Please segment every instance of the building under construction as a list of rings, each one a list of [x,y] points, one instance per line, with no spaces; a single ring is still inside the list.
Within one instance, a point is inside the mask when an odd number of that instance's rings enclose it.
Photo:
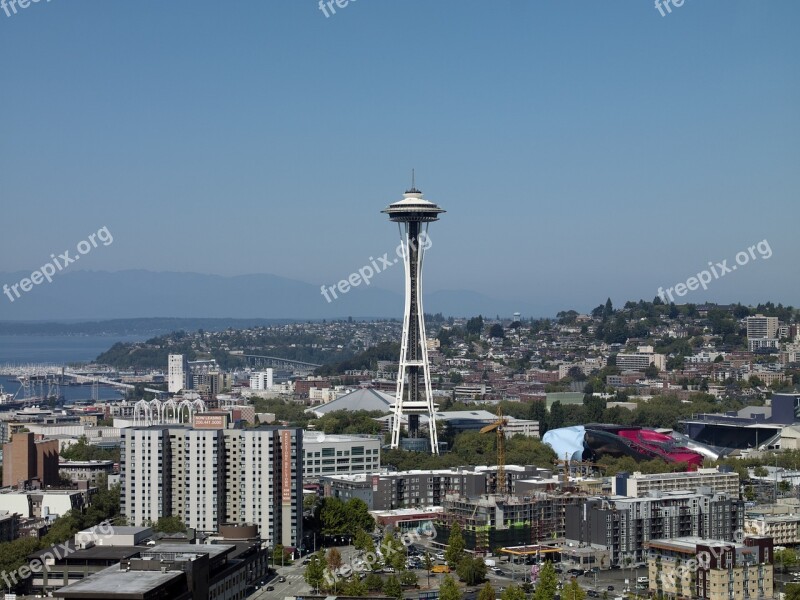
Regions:
[[[453,523],[459,522],[467,548],[479,554],[490,554],[502,547],[535,544],[542,542],[550,543],[565,537],[565,515],[567,505],[578,505],[585,501],[586,495],[582,493],[560,492],[549,492],[520,497],[494,494],[471,498],[447,496],[443,503],[443,515],[437,523],[438,539],[447,540]]]

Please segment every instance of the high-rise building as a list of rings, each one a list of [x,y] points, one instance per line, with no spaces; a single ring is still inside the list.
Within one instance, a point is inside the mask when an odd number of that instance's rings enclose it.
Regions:
[[[188,361],[184,354],[169,354],[168,359],[168,393],[178,393],[183,389],[187,389],[192,386],[188,384],[190,380]]]
[[[59,482],[59,446],[57,440],[36,440],[35,434],[30,432],[18,432],[13,435],[11,441],[3,445],[3,486],[10,486],[25,485],[37,478],[42,486],[54,485]]]
[[[445,211],[435,204],[423,198],[421,192],[415,188],[412,175],[412,187],[404,195],[403,199],[392,204],[382,211],[390,216],[390,220],[397,223],[400,229],[402,254],[405,273],[405,306],[394,412],[391,442],[391,448],[399,448],[402,416],[406,415],[408,419],[408,433],[410,438],[420,438],[420,414],[427,415],[431,423],[435,422],[434,417],[436,407],[434,406],[427,349],[422,301],[422,268],[425,249],[431,245],[427,232],[429,223],[436,221],[439,215]],[[432,454],[439,454],[436,427],[428,427],[429,447]],[[411,442],[407,446],[419,450],[421,445]],[[405,387],[407,377],[408,384],[407,397]]]
[[[778,317],[768,317],[758,314],[758,315],[747,317],[747,334],[748,340],[753,339],[769,339],[777,337],[778,327]]]
[[[209,418],[204,421],[204,429],[166,425],[123,429],[120,465],[121,495],[121,511],[132,525],[139,526],[165,516],[177,516],[189,527],[208,532],[217,531],[221,524],[258,524],[262,540],[270,545],[299,546],[302,539],[302,429],[267,427],[255,429],[226,429],[224,417],[215,426]]]
[[[268,367],[265,371],[261,372],[252,373],[249,381],[251,390],[262,391],[271,390],[274,384],[273,377],[273,369]]]

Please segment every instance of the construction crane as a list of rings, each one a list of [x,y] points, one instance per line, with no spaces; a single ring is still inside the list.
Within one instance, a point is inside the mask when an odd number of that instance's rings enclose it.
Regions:
[[[496,494],[507,494],[507,485],[505,473],[505,427],[509,421],[503,415],[500,407],[498,407],[497,415],[498,421],[484,427],[480,431],[481,434],[487,433],[495,431],[497,438],[497,462],[498,466],[497,477]]]

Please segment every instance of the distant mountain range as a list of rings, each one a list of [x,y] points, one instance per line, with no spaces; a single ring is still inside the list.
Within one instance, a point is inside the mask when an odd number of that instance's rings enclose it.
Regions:
[[[268,274],[258,274],[227,277],[207,274],[130,270],[114,272],[77,270],[57,275],[51,283],[43,282],[11,302],[6,294],[0,295],[0,321],[69,321],[169,317],[194,318],[271,319],[390,318],[402,318],[403,298],[401,294],[370,286],[358,286],[328,303],[317,285]],[[425,313],[442,313],[446,316],[509,315],[517,309],[473,291],[436,291],[424,296]],[[0,273],[0,287],[4,283],[10,285],[30,276],[30,272]]]

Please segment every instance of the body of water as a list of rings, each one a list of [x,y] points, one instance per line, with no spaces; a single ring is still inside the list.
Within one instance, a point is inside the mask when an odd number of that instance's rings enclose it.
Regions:
[[[79,386],[60,386],[60,392],[67,403],[79,401],[91,401],[93,392],[91,385],[83,385]],[[13,377],[0,376],[0,386],[5,393],[13,395],[18,393],[18,399],[23,399],[23,393],[20,389],[21,384],[17,378]],[[119,400],[124,397],[116,388],[106,385],[98,385],[98,400]],[[44,385],[44,393],[47,394],[47,387]]]
[[[78,362],[90,362],[117,342],[128,342],[143,341],[153,336],[84,336],[74,335],[68,336],[26,335],[0,335],[0,365],[10,364],[21,365],[32,363],[63,364]]]

